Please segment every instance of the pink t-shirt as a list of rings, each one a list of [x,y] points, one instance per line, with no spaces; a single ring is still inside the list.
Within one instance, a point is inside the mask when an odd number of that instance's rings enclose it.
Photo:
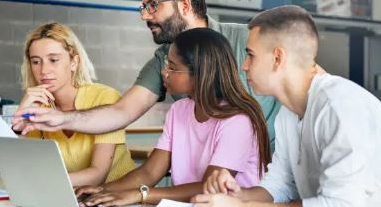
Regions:
[[[173,104],[167,114],[163,132],[155,148],[171,152],[171,175],[173,185],[177,185],[202,181],[205,171],[209,165],[217,166],[233,170],[238,172],[235,178],[238,184],[243,187],[250,187],[258,184],[259,180],[258,171],[258,154],[256,138],[253,133],[252,123],[247,115],[238,115],[225,119],[220,119],[210,118],[207,122],[200,123],[196,120],[194,112],[195,108],[195,104],[193,100],[186,98],[178,101]]]

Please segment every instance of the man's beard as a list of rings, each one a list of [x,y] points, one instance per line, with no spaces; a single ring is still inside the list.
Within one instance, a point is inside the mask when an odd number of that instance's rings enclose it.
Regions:
[[[157,44],[171,43],[177,35],[184,31],[187,26],[187,24],[185,20],[176,9],[175,12],[171,17],[169,17],[161,23],[156,24],[149,21],[147,22],[147,26],[150,27],[155,26],[153,27],[158,27],[162,30],[161,31],[152,33],[153,35],[154,42]]]

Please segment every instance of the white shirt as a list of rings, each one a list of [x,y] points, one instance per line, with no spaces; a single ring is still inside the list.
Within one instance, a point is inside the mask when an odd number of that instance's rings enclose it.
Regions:
[[[302,199],[303,207],[347,206],[353,206],[357,207],[364,206],[381,206],[381,153],[381,102],[363,88],[346,79],[328,74],[315,75],[308,93],[307,109],[301,122],[296,114],[283,106],[282,107],[275,121],[276,147],[272,162],[269,166],[269,170],[260,185],[269,191],[277,204]]]

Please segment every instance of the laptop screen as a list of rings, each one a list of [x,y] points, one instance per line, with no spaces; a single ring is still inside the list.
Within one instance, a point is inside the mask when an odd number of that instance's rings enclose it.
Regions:
[[[7,190],[12,203],[15,205],[37,207],[78,207],[78,205],[70,180],[57,144],[55,141],[51,140],[26,139],[22,138],[18,139],[12,139],[0,137],[0,170],[6,190]]]

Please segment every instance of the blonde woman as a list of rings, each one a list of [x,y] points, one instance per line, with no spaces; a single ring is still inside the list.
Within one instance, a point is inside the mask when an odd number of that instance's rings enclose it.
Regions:
[[[89,59],[82,45],[74,33],[67,26],[57,23],[48,23],[31,32],[26,41],[22,69],[23,88],[26,92],[20,104],[19,110],[32,106],[41,106],[56,108],[62,111],[84,110],[104,105],[115,103],[120,97],[119,93],[113,88],[100,84],[92,83],[92,79],[96,79],[93,65]],[[123,130],[119,130],[104,134],[93,135],[64,130],[54,132],[40,131],[31,131],[27,137],[36,137],[56,140],[59,144],[73,186],[97,185],[118,179],[134,168],[134,163],[125,145],[125,134]]]

